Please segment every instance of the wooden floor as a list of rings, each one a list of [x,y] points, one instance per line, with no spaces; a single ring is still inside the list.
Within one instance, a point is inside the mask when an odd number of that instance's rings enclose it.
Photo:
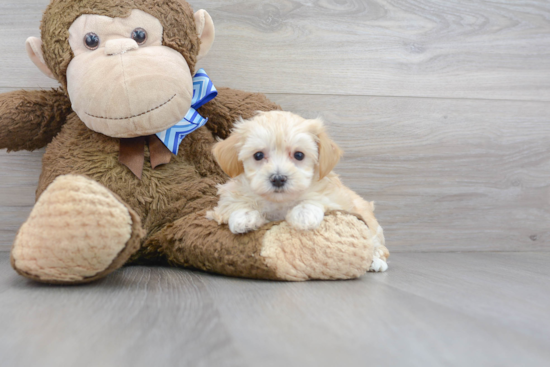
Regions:
[[[0,253],[0,353],[2,366],[133,366],[425,366],[550,366],[550,253],[404,253],[393,256],[388,273],[367,274],[356,281],[288,283],[242,280],[171,268],[128,267],[95,284],[69,287],[39,285],[18,276],[10,269],[7,253]]]
[[[346,156],[336,169],[346,183],[364,197],[377,202],[377,212],[392,255],[388,273],[368,274],[356,281],[336,282],[281,283],[232,279],[179,269],[135,267],[124,269],[99,282],[80,287],[54,287],[35,284],[16,275],[9,266],[8,252],[17,230],[32,209],[43,151],[9,153],[0,150],[0,366],[379,366],[550,366],[550,77],[550,3],[546,0],[517,1],[499,0],[283,0],[264,2],[253,0],[189,0],[194,9],[206,8],[216,24],[216,41],[209,55],[201,63],[216,85],[264,93],[287,110],[309,117],[322,116]],[[40,74],[25,54],[24,40],[29,36],[39,36],[40,17],[49,0],[0,0],[0,92],[57,87],[57,83]]]

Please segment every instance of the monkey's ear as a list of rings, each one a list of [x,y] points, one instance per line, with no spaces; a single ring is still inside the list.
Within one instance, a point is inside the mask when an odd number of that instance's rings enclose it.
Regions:
[[[330,173],[339,161],[343,154],[342,150],[331,140],[326,132],[322,131],[322,132],[318,134],[319,142],[319,175],[321,179]]]
[[[240,139],[237,134],[234,133],[226,139],[215,144],[212,151],[215,158],[218,163],[224,172],[232,178],[237,176],[244,172],[244,167],[242,162],[238,158],[238,154],[239,150],[237,145]]]
[[[215,37],[215,31],[214,24],[210,15],[206,11],[201,9],[197,11],[194,15],[198,35],[201,41],[200,49],[198,56],[198,60],[202,59],[209,51],[214,41]]]
[[[47,76],[53,79],[56,79],[52,72],[46,64],[43,55],[42,46],[42,42],[40,38],[34,37],[29,37],[26,41],[26,50],[28,55],[31,60],[38,68],[41,71]]]

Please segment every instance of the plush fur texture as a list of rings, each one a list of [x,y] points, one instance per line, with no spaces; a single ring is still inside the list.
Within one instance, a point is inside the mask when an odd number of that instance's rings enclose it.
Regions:
[[[368,226],[357,220],[349,220],[349,213],[327,220],[326,226],[300,239],[293,233],[292,256],[285,260],[287,234],[283,223],[271,223],[247,235],[234,235],[227,228],[205,218],[205,212],[217,204],[216,185],[225,183],[229,179],[213,158],[211,150],[217,139],[228,137],[234,122],[240,118],[249,119],[258,112],[281,109],[262,95],[218,87],[218,97],[197,110],[201,115],[209,119],[208,123],[185,138],[176,157],[168,164],[152,169],[147,148],[141,181],[118,161],[120,140],[90,130],[70,108],[68,97],[58,91],[9,93],[0,96],[0,149],[31,150],[46,146],[37,192],[37,204],[18,234],[12,250],[12,264],[19,273],[32,279],[52,283],[84,283],[101,277],[129,262],[158,262],[216,272],[228,275],[268,279],[303,280],[318,277],[336,279],[355,277],[368,269],[372,243]],[[67,68],[73,56],[68,40],[70,24],[82,14],[95,14],[113,17],[126,17],[134,9],[141,10],[157,18],[163,26],[163,44],[182,54],[193,73],[199,53],[199,40],[192,10],[183,0],[53,0],[43,16],[42,29],[44,60],[67,93]],[[356,233],[340,243],[336,252],[322,247],[327,244],[324,239],[338,234]],[[113,216],[116,230],[96,214],[106,212]],[[330,258],[330,270],[321,270],[328,260],[326,256],[313,256],[313,252],[325,252]],[[298,264],[302,248],[309,264]],[[39,237],[44,230],[52,236],[46,239]],[[308,245],[302,247],[295,241],[306,241]],[[299,268],[299,276],[288,269]]]
[[[133,9],[141,10],[160,20],[163,25],[163,44],[179,52],[186,60],[190,70],[194,74],[200,43],[196,30],[193,12],[189,4],[182,0],[96,0],[53,0],[45,11],[42,21],[41,30],[43,44],[44,60],[53,74],[60,82],[64,90],[67,90],[67,82],[66,75],[68,66],[74,56],[69,43],[69,35],[67,31],[75,20],[82,14],[93,14],[107,16],[113,18],[117,17],[122,18],[129,16]]]
[[[312,279],[347,279],[356,278],[363,274],[372,262],[373,257],[372,234],[359,217],[334,211],[329,213],[318,229],[311,231],[302,231],[294,229],[288,222],[282,222],[267,232],[263,239],[263,245],[261,254],[270,268],[275,269],[275,273],[278,278],[297,281]]]
[[[21,274],[30,275],[35,279],[48,282],[67,283],[87,281],[109,273],[111,269],[115,270],[129,258],[139,247],[141,238],[145,234],[141,227],[139,218],[115,195],[98,183],[82,176],[67,175],[58,177],[47,189],[37,202],[29,218],[19,230],[11,256],[12,265]]]
[[[10,151],[27,150],[31,151],[42,148],[51,141],[54,136],[58,134],[66,120],[67,116],[72,112],[70,102],[66,95],[60,90],[38,91],[26,91],[22,90],[8,93],[0,94],[0,148],[6,148]]]
[[[163,27],[160,21],[151,15],[139,10],[133,10],[127,18],[113,18],[90,14],[80,16],[69,29],[70,36],[69,41],[74,56],[67,70],[68,93],[71,100],[73,110],[90,129],[112,137],[127,138],[150,135],[168,129],[181,120],[190,108],[193,94],[193,76],[184,57],[179,52],[162,44]],[[95,50],[89,50],[84,41],[86,35],[93,31],[100,40]],[[130,35],[138,28],[142,28],[147,34],[146,40],[139,45]]]

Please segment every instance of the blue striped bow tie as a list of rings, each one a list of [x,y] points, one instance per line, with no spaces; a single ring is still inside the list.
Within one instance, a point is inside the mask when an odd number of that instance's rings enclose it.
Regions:
[[[180,143],[187,135],[206,124],[209,119],[202,116],[195,110],[215,98],[219,94],[205,71],[202,68],[198,70],[193,78],[193,95],[191,107],[183,119],[167,130],[155,134],[169,150],[175,155],[177,155]]]

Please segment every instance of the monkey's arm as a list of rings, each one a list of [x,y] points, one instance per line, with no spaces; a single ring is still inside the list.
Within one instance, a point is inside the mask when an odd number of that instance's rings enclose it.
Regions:
[[[0,94],[0,149],[6,149],[10,151],[27,150],[31,151],[42,148],[50,142],[61,129],[67,117],[72,111],[70,102],[67,96],[59,90],[52,90],[42,91],[28,91],[22,90]]]
[[[209,118],[209,122],[205,125],[216,136],[225,139],[229,134],[234,122],[241,117],[245,119],[251,118],[258,111],[282,110],[280,106],[268,100],[266,96],[260,93],[253,93],[227,88],[219,88],[217,97],[197,110],[203,116]]]

